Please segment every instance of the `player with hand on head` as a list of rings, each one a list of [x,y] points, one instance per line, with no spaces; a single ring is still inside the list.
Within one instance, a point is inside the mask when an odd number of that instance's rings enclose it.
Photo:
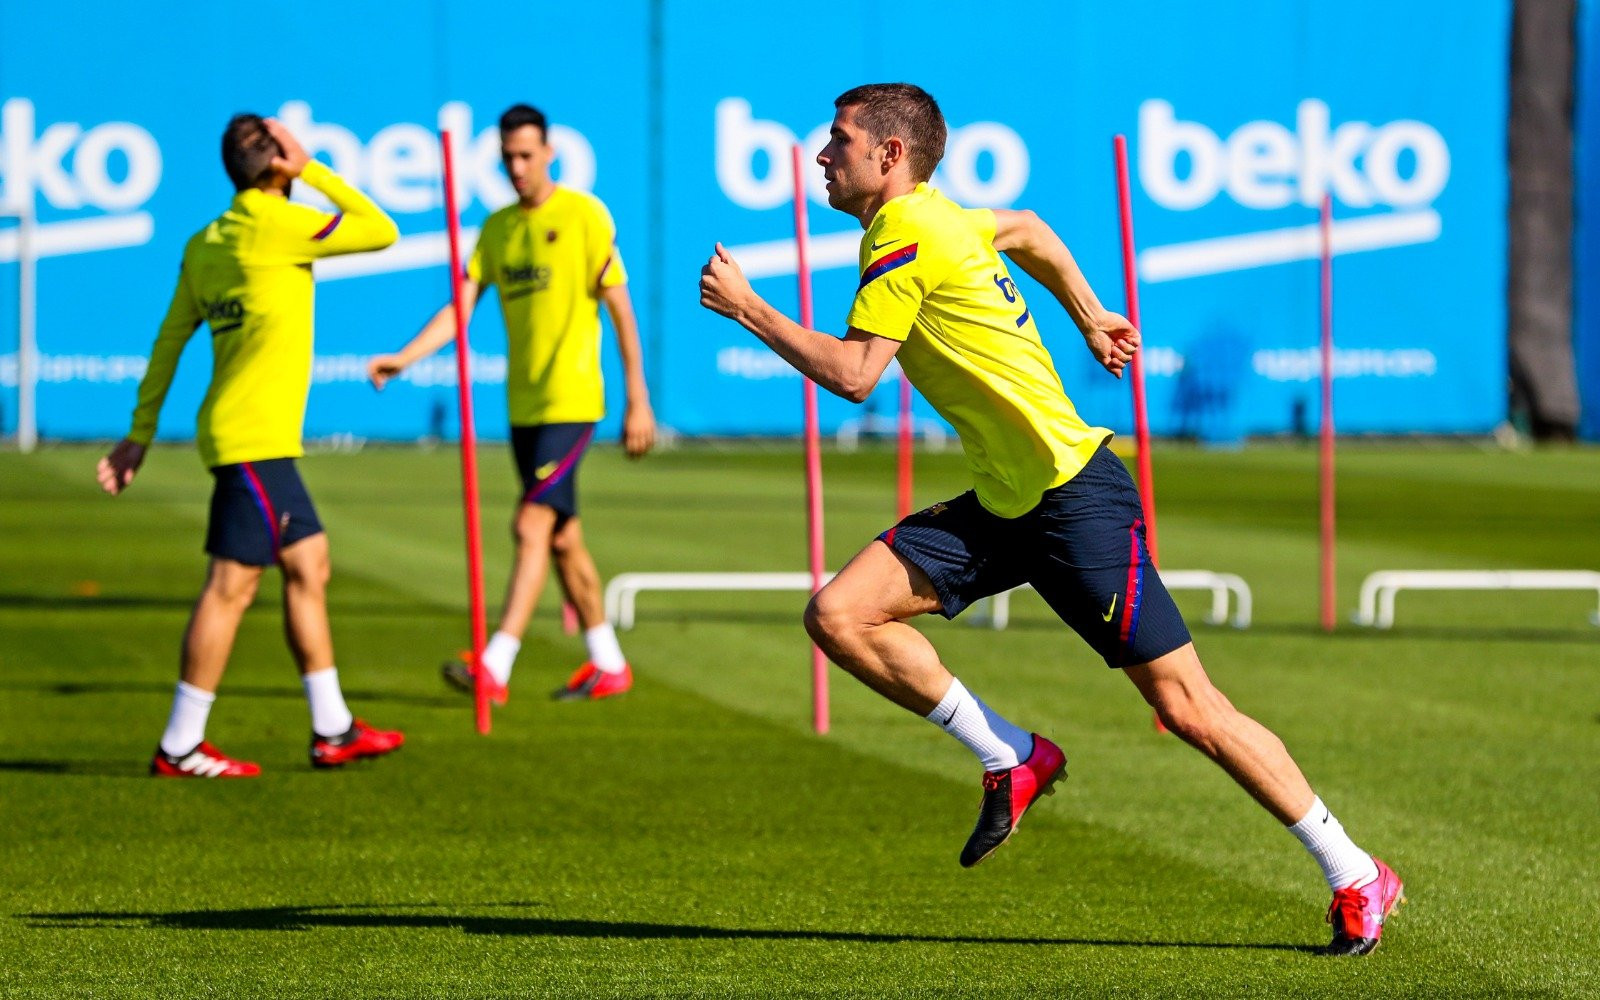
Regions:
[[[151,764],[151,774],[174,777],[249,777],[260,773],[257,764],[228,757],[205,739],[205,726],[242,617],[255,596],[265,567],[276,564],[282,572],[286,639],[302,677],[312,716],[311,764],[324,768],[390,753],[404,743],[401,732],[378,730],[351,716],[335,668],[325,595],[330,570],[328,540],[296,468],[310,380],[313,342],[313,261],[323,257],[381,249],[399,237],[395,223],[365,195],[309,156],[291,133],[273,119],[240,113],[229,122],[222,139],[222,163],[237,192],[228,210],[187,241],[173,298],[153,347],[128,436],[98,463],[98,483],[113,496],[129,487],[145,457],[181,353],[202,322],[210,327],[214,371],[197,419],[197,446],[215,481],[205,546],[210,558],[207,579],[191,615],[182,645],[181,674],[168,724]],[[325,194],[339,210],[333,215],[287,200],[296,177]]]
[[[1313,791],[1278,737],[1236,709],[1206,676],[1184,623],[1147,552],[1138,491],[1122,463],[1106,446],[1112,432],[1086,424],[1073,408],[1000,252],[1045,286],[1072,317],[1096,361],[1118,378],[1139,347],[1139,334],[1124,317],[1103,309],[1060,237],[1030,211],[964,210],[927,185],[947,140],[943,115],[928,93],[905,83],[856,87],[837,98],[829,140],[819,155],[830,204],[861,223],[860,281],[842,339],[804,329],[762,301],[720,243],[701,273],[701,304],[740,323],[802,373],[846,400],[865,400],[891,359],[960,435],[975,489],[905,518],[858,554],[806,607],[805,628],[832,659],[875,691],[938,725],[974,752],[984,767],[981,815],[959,858],[964,867],[980,863],[1008,839],[1026,811],[1064,775],[1066,759],[1056,744],[1009,721],[965,688],[908,620],[929,612],[952,618],[974,601],[1028,583],[1113,668],[1122,669],[1170,730],[1218,764],[1308,848],[1333,889],[1331,954],[1364,954],[1377,945],[1384,921],[1402,896],[1394,871],[1355,845]]]
[[[443,665],[444,679],[460,689],[472,691],[475,668],[487,669],[491,700],[504,704],[514,662],[553,559],[560,584],[584,628],[588,659],[552,697],[563,700],[594,700],[623,693],[632,686],[632,673],[603,609],[601,579],[583,540],[575,488],[579,463],[604,412],[599,309],[605,306],[615,331],[627,389],[622,443],[631,459],[643,456],[654,445],[655,431],[634,313],[610,215],[598,197],[557,184],[549,173],[555,155],[545,114],[521,103],[505,111],[499,122],[504,166],[519,200],[491,215],[484,223],[459,291],[467,318],[489,286],[497,287],[508,340],[507,390],[513,455],[523,488],[513,522],[516,556],[500,621],[477,666],[453,661]],[[436,352],[454,338],[454,308],[447,303],[399,353],[373,357],[367,371],[378,390],[413,363]]]

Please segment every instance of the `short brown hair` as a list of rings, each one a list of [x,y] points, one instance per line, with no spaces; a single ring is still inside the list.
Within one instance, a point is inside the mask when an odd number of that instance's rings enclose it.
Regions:
[[[848,90],[834,100],[834,108],[859,107],[856,121],[877,144],[895,136],[905,142],[912,173],[919,182],[928,180],[944,155],[947,133],[944,117],[935,99],[921,88],[907,83],[864,84]]]

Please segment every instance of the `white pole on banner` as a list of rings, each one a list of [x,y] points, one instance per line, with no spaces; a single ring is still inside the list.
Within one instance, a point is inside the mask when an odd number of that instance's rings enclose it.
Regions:
[[[33,219],[28,206],[19,205],[14,207],[0,206],[0,218],[16,218],[16,258],[18,262],[18,340],[17,363],[18,385],[17,442],[20,451],[28,454],[37,446],[36,391],[37,382],[36,303],[36,249],[34,244]]]

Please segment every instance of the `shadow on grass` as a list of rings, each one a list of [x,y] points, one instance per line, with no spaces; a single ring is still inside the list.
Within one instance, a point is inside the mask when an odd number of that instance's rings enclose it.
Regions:
[[[80,929],[131,928],[169,930],[303,931],[321,928],[377,928],[460,929],[463,933],[499,936],[600,938],[639,940],[684,939],[715,940],[782,940],[882,944],[917,943],[1040,946],[1070,945],[1145,948],[1245,949],[1313,953],[1320,949],[1309,945],[1263,942],[1218,942],[1105,939],[1076,937],[951,935],[812,929],[718,927],[690,924],[574,919],[551,917],[464,915],[443,912],[401,913],[392,910],[441,910],[439,903],[382,907],[353,905],[297,906],[157,912],[135,911],[97,911],[15,914],[30,927],[40,929]],[[524,908],[541,905],[512,902],[484,906]]]
[[[148,778],[148,762],[140,760],[53,760],[31,759],[0,759],[0,773],[8,772],[53,775],[73,775]]]
[[[106,682],[37,682],[0,682],[0,691],[34,692],[62,696],[125,694],[148,694],[171,695],[173,682],[110,681]],[[345,698],[358,703],[375,702],[441,708],[455,708],[468,704],[465,695],[429,695],[371,689],[349,688],[344,690]],[[247,698],[304,700],[305,694],[300,686],[268,687],[230,684],[222,687],[220,694],[229,698]]]
[[[195,596],[144,594],[106,595],[76,595],[0,592],[0,610],[84,611],[165,610],[189,612],[195,603]],[[413,600],[380,601],[364,600],[344,600],[334,597],[329,600],[329,611],[336,617],[383,617],[448,616],[454,613],[449,605]],[[253,607],[259,609],[281,609],[281,598],[269,587],[265,587]]]

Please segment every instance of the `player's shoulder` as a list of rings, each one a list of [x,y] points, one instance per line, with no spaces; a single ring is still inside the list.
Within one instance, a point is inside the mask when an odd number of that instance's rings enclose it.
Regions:
[[[612,219],[611,213],[604,201],[592,192],[561,186],[557,190],[558,195],[565,198],[570,210],[588,219],[599,220],[610,226]]]
[[[480,229],[480,234],[488,234],[504,230],[517,218],[521,210],[520,203],[513,202],[493,212],[484,221]]]

